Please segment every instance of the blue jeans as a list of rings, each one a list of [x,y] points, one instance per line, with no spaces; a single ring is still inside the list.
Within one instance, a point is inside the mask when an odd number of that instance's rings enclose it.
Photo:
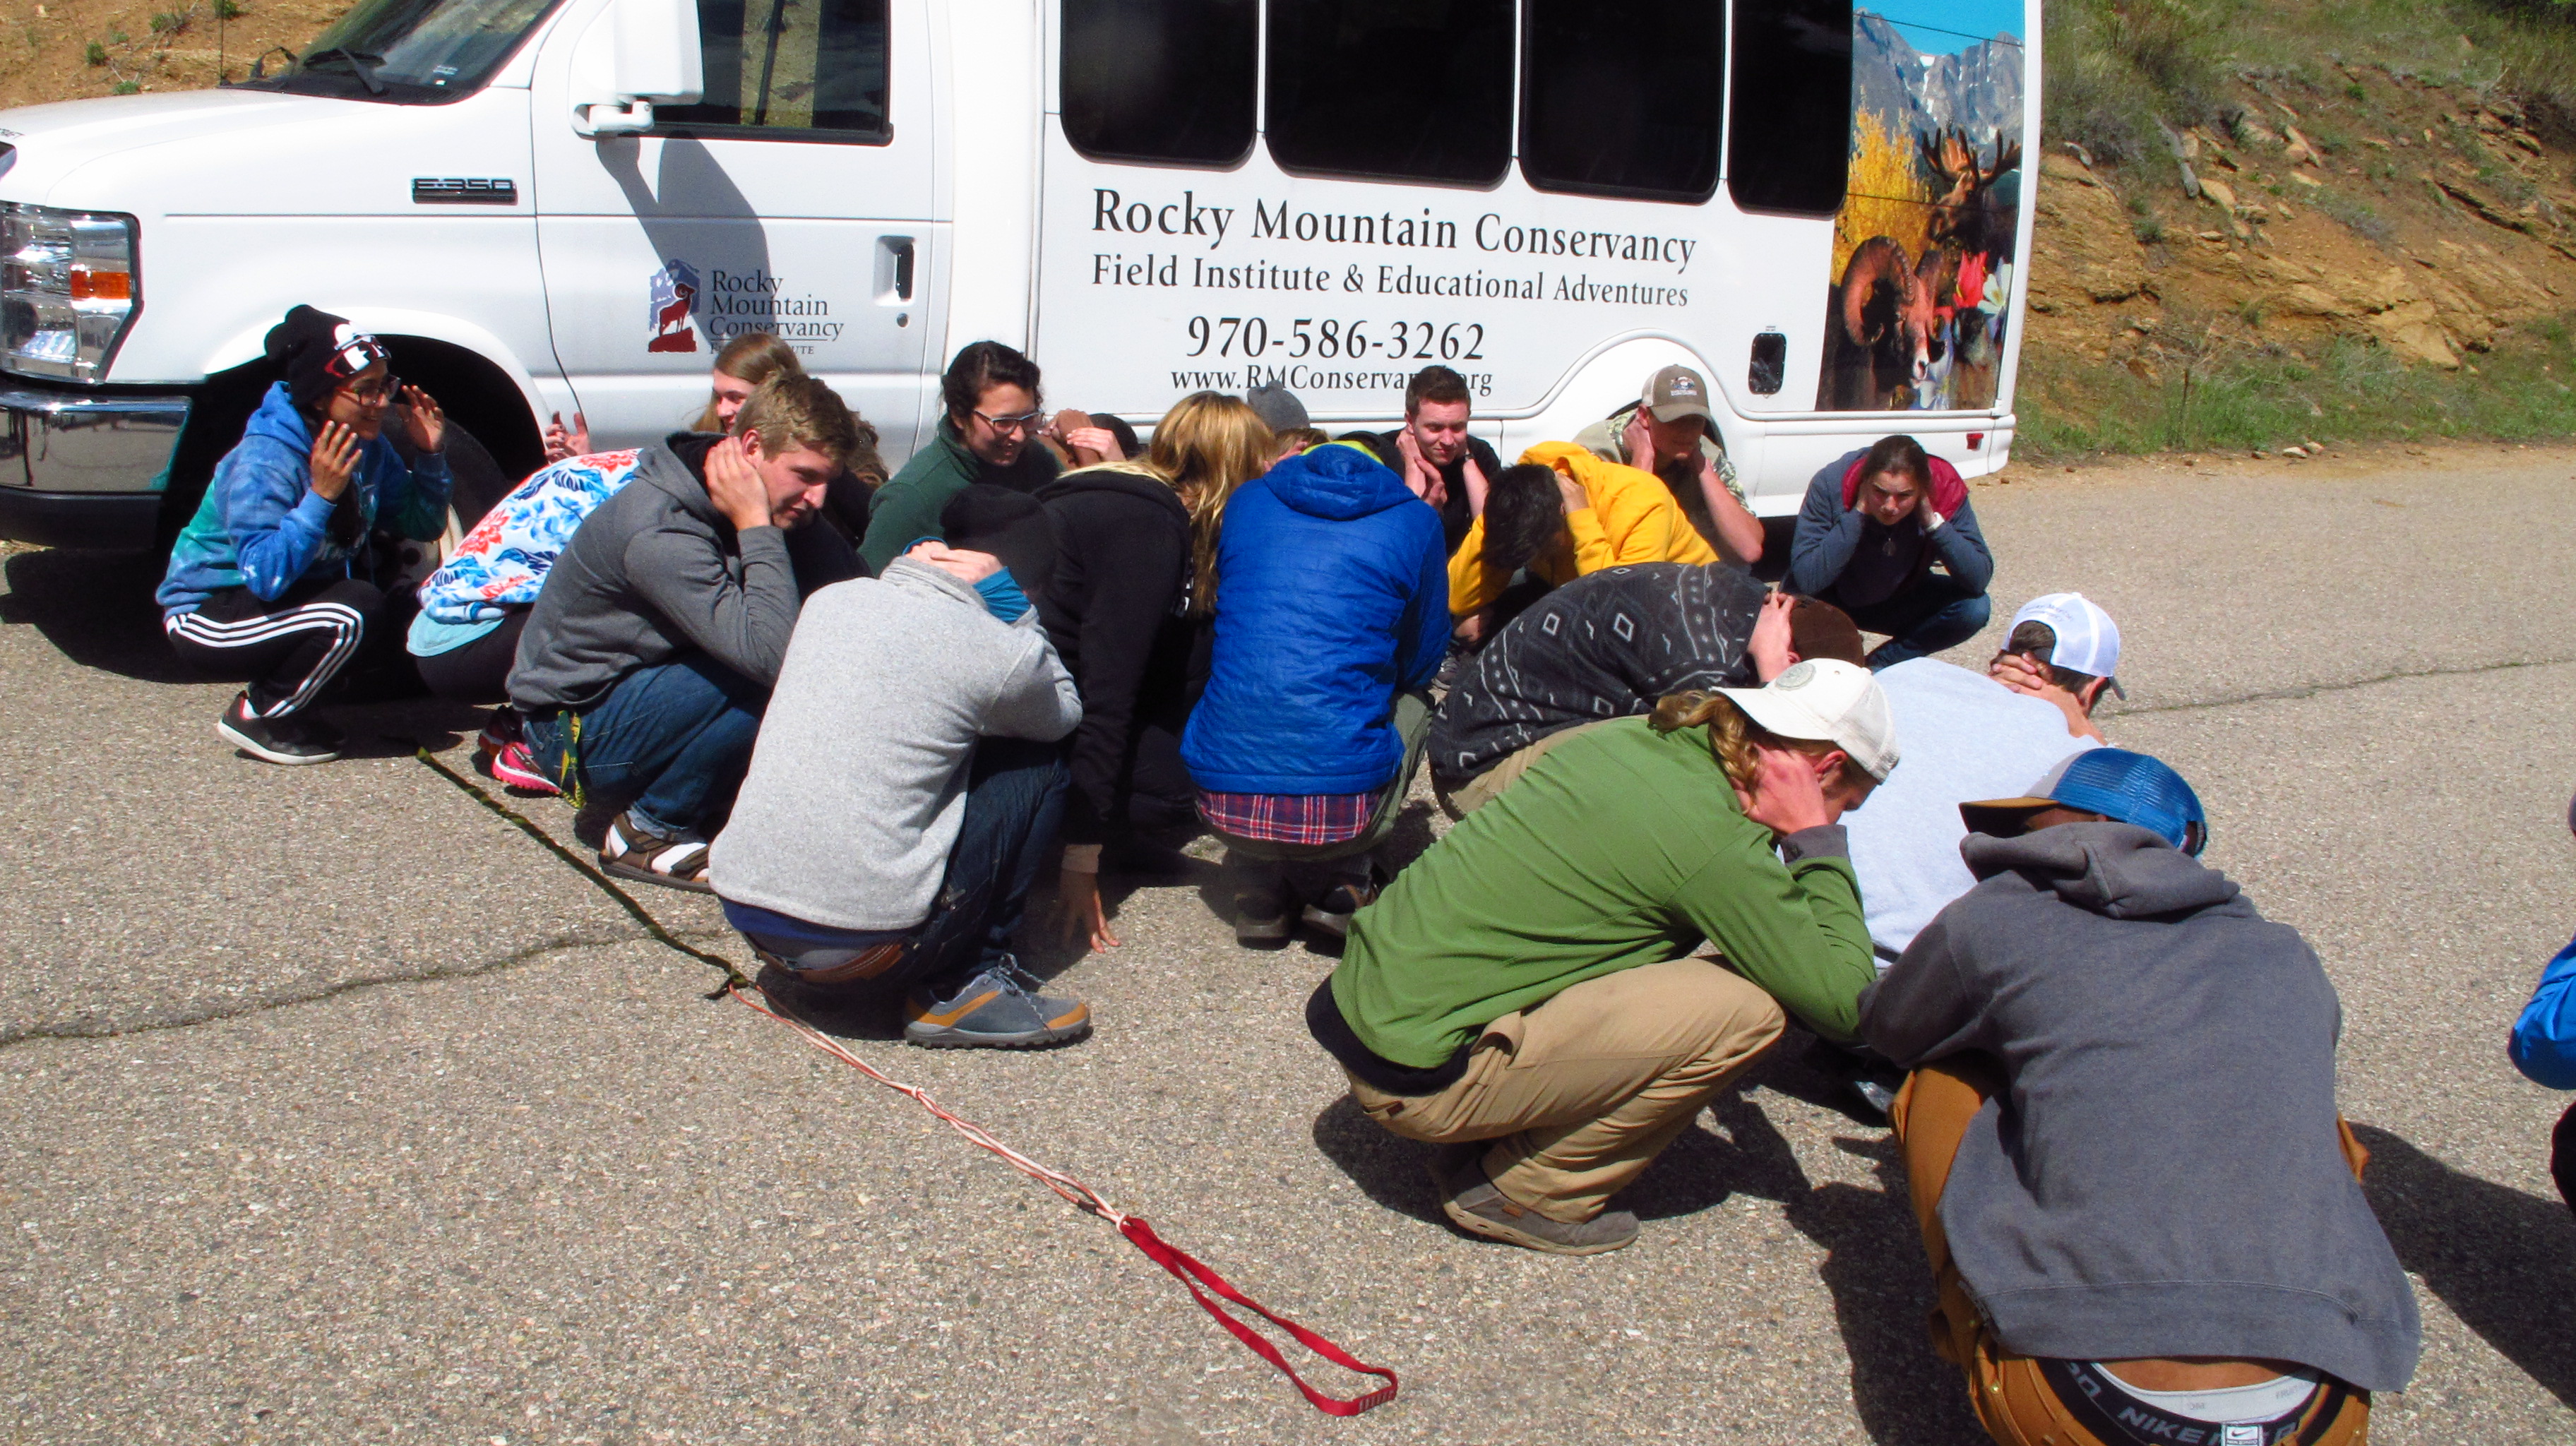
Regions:
[[[1061,745],[1000,738],[979,739],[969,770],[964,817],[929,917],[915,930],[903,960],[870,978],[865,989],[884,992],[919,984],[942,1000],[1006,957],[1060,821],[1070,780]],[[887,936],[849,933],[808,925],[793,937],[747,930],[746,937],[796,970],[831,968]]]
[[[1846,609],[1857,626],[1866,631],[1891,635],[1888,642],[1871,651],[1866,660],[1872,671],[1950,648],[1976,635],[1992,616],[1989,597],[1981,592],[1972,594],[1945,574],[1927,574],[1917,585],[1872,605]]]
[[[666,664],[637,669],[619,680],[603,699],[578,715],[577,739],[572,713],[528,719],[525,735],[543,771],[562,779],[567,748],[584,787],[606,790],[640,789],[627,809],[638,827],[668,837],[701,827],[716,805],[730,798],[746,773],[768,692],[703,655],[690,655]]]

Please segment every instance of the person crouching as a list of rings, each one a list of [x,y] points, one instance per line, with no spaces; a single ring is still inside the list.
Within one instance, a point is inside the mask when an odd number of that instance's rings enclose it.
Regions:
[[[1876,977],[1840,821],[1898,761],[1884,700],[1866,671],[1847,662],[1798,662],[1765,687],[1666,697],[1650,717],[1615,720],[1552,749],[1512,787],[1464,819],[1355,916],[1343,961],[1307,1004],[1309,1032],[1342,1065],[1359,1108],[1393,1134],[1450,1148],[1430,1162],[1448,1220],[1472,1234],[1551,1253],[1583,1255],[1621,1248],[1637,1236],[1636,1216],[1605,1207],[1783,1032],[1785,1008],[1823,1035],[1851,1038],[1859,992]],[[1703,939],[1724,959],[1691,957]]]
[[[1026,1048],[1075,1041],[1092,1029],[1087,1004],[1045,995],[1010,950],[1013,935],[1062,811],[1069,773],[1056,744],[1082,722],[1078,694],[1030,603],[1046,592],[1057,552],[1053,526],[1038,501],[1008,488],[972,483],[952,498],[937,519],[947,541],[922,540],[891,562],[882,577],[840,583],[814,593],[797,625],[729,824],[712,848],[711,878],[729,921],[784,980],[789,1005],[903,997],[906,1041],[924,1047]]]

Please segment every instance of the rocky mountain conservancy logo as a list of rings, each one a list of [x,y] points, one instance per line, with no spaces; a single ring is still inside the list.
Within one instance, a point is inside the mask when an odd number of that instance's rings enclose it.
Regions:
[[[695,315],[702,288],[701,275],[683,259],[671,258],[649,280],[648,352],[694,353],[698,350]]]

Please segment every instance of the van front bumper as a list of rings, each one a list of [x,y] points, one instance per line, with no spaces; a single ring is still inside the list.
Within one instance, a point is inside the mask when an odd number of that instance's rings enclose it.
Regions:
[[[155,543],[170,467],[191,409],[191,399],[183,395],[96,394],[11,381],[0,387],[0,537],[45,546],[124,551],[145,550]]]

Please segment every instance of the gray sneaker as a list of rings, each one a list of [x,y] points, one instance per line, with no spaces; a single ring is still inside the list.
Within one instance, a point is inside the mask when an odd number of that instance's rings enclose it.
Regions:
[[[1442,1200],[1442,1211],[1453,1224],[1471,1234],[1543,1252],[1567,1255],[1592,1255],[1619,1249],[1633,1242],[1640,1228],[1633,1212],[1609,1210],[1581,1224],[1558,1222],[1512,1201],[1491,1184],[1481,1165],[1482,1145],[1460,1152],[1447,1149],[1433,1156],[1428,1167]]]
[[[916,989],[906,1004],[904,1037],[909,1044],[929,1048],[1037,1048],[1079,1040],[1092,1032],[1089,1006],[1077,999],[1039,995],[1040,981],[1018,966],[1014,957],[1004,956],[1001,962],[984,970],[945,999]]]

